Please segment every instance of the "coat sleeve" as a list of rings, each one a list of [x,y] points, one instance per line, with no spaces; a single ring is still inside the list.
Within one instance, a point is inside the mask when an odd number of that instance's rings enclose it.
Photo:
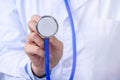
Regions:
[[[16,1],[14,0],[1,0],[0,3],[0,79],[3,80],[28,80],[26,79],[31,80],[35,80],[35,76],[33,74],[31,70],[30,61],[28,57],[26,55],[24,51],[24,46],[25,40],[27,33],[27,31],[25,30],[26,25],[22,24],[21,20],[20,19],[20,15],[19,17],[18,11],[16,7]]]

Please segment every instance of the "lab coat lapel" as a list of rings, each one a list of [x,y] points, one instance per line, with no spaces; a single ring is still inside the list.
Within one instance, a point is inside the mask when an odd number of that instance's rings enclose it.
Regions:
[[[70,0],[70,5],[73,12],[77,10],[86,4],[89,0]]]
[[[18,15],[19,15],[22,26],[22,30],[23,29],[25,35],[29,34],[27,32],[27,26],[26,22],[27,24],[26,20],[25,11],[25,6],[22,6],[26,3],[24,2],[26,1],[18,0],[16,2],[16,7],[18,11]]]
[[[76,11],[87,3],[89,0],[70,0],[70,4],[71,12],[75,12]],[[62,9],[62,11],[61,9],[62,13],[62,17],[64,20],[69,17],[68,16],[68,15],[65,5],[64,0],[61,2],[64,2],[60,4],[64,4],[62,7],[61,5]],[[64,15],[63,13],[64,11]],[[63,9],[63,7],[64,7],[64,8]]]

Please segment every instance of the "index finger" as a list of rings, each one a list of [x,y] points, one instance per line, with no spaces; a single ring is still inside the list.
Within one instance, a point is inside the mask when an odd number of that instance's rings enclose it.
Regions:
[[[35,15],[33,16],[32,16],[30,21],[28,23],[29,30],[32,32],[34,32],[38,33],[36,29],[37,22],[39,21],[40,17],[40,16]]]
[[[39,21],[40,17],[39,15],[33,15],[31,18],[31,20],[37,23]]]

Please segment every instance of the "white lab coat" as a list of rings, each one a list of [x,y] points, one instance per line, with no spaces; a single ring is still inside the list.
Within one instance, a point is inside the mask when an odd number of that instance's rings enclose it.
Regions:
[[[120,80],[120,35],[119,37],[120,31],[120,0],[70,0],[70,4],[74,21],[76,34],[77,42],[77,65],[74,80]],[[19,47],[23,47],[26,35],[29,33],[27,26],[27,22],[30,20],[31,16],[36,14],[41,16],[48,15],[52,16],[56,18],[59,24],[59,30],[57,34],[56,35],[57,38],[63,42],[64,46],[64,51],[63,56],[61,60],[57,66],[52,70],[51,75],[51,80],[69,80],[70,72],[71,72],[72,58],[71,59],[72,53],[72,48],[71,33],[68,15],[63,0],[18,0],[12,1],[8,0],[9,4],[7,6],[1,4],[7,3],[7,1],[3,0],[0,4],[2,5],[1,9],[3,13],[1,14],[0,15],[0,39],[1,37],[0,44],[7,47],[8,45],[9,44],[3,45],[7,42],[12,45],[8,46],[10,47],[4,49],[2,45],[0,48],[0,55],[4,56],[5,55],[10,51],[11,47],[17,49],[14,51],[23,52],[20,54],[25,54],[23,49],[19,49]],[[18,62],[13,60],[13,64],[11,62],[10,68],[13,72],[9,73],[9,69],[4,69],[5,65],[5,64],[1,66],[0,72],[4,73],[7,75],[12,75],[15,77],[25,77],[17,72],[22,73],[23,73],[22,70],[15,71],[12,65],[14,65]],[[10,63],[10,61],[6,59],[4,63]],[[22,58],[21,56],[18,58]],[[18,43],[18,46],[14,46],[17,45]],[[15,48],[18,47],[18,49]],[[14,67],[17,68],[16,66]]]

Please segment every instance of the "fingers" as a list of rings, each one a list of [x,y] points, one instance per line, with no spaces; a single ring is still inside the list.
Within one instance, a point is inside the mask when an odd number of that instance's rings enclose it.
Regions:
[[[50,40],[50,51],[51,49],[50,54],[51,52],[50,57],[50,63],[52,64],[52,68],[57,65],[59,61],[62,57],[63,53],[63,45],[61,41],[60,41],[55,37],[51,37]]]
[[[43,57],[44,57],[44,50],[35,45],[27,43],[26,42],[25,48],[25,52],[26,52],[28,56],[32,56],[37,55]]]
[[[39,22],[40,16],[35,15],[33,16],[32,16],[30,21],[28,23],[29,30],[32,32],[36,32],[37,33],[36,27],[38,20]]]
[[[36,32],[37,33],[36,27],[37,23],[31,20],[28,22],[29,31],[30,30],[32,32]]]
[[[57,38],[53,36],[53,37],[50,38],[50,40],[51,46],[55,46],[57,48],[58,47],[59,48],[63,48],[63,46],[62,42],[57,39]]]
[[[34,32],[33,32],[29,34],[27,38],[27,42],[30,43],[34,43],[41,48],[44,49],[44,42],[42,38],[37,34]]]
[[[39,21],[40,17],[41,16],[35,15],[34,14],[31,18],[31,20],[37,23]]]

